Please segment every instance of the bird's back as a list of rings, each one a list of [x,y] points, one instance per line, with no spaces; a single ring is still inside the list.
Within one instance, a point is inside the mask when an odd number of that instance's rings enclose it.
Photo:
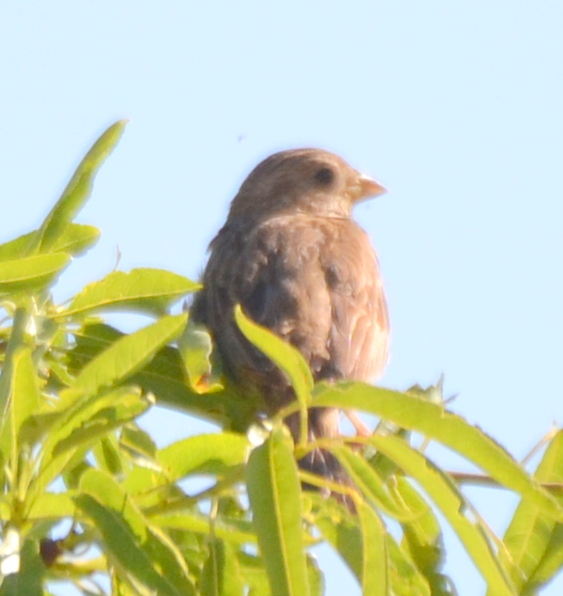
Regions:
[[[281,372],[243,337],[233,320],[233,307],[239,302],[246,314],[298,348],[309,364],[316,379],[349,379],[369,381],[381,373],[387,359],[389,325],[385,300],[376,256],[365,232],[351,219],[319,217],[301,214],[273,216],[257,225],[227,224],[212,242],[210,258],[203,277],[204,289],[196,298],[193,317],[208,326],[228,371],[245,390],[258,391],[263,397],[271,414],[293,398],[291,388]]]

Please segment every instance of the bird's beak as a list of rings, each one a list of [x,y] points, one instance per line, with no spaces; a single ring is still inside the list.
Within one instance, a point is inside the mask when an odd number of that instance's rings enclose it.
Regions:
[[[367,198],[381,195],[387,192],[387,189],[375,180],[360,173],[354,183],[349,188],[352,202],[358,202]]]

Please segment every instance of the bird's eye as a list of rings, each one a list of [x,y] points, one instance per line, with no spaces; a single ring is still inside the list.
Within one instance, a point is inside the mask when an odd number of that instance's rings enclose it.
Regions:
[[[315,179],[320,185],[327,186],[331,184],[334,178],[334,173],[329,167],[324,167],[320,169],[315,173]]]

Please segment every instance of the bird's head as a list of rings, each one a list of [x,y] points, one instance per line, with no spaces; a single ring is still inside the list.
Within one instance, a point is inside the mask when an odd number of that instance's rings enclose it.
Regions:
[[[358,172],[337,155],[318,149],[294,149],[280,152],[272,155],[260,163],[249,175],[243,183],[231,206],[229,219],[242,217],[254,220],[285,214],[295,214],[300,213],[322,217],[349,217],[354,204],[364,199],[382,194],[387,190],[373,179]]]

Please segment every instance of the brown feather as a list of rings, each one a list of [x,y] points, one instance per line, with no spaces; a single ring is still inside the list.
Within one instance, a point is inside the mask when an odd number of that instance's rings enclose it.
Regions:
[[[211,244],[211,253],[203,278],[204,289],[196,296],[192,317],[209,327],[227,371],[244,392],[260,393],[268,414],[273,414],[294,398],[291,387],[282,373],[241,335],[233,318],[233,306],[239,302],[248,316],[297,347],[310,365],[315,379],[346,379],[370,381],[380,375],[387,361],[389,329],[387,310],[377,259],[367,235],[350,217],[353,202],[379,188],[374,181],[362,191],[366,179],[337,156],[318,149],[305,149],[277,153],[259,164],[246,180],[234,200],[226,223]],[[338,435],[338,417],[336,411],[316,409],[310,412],[311,431],[314,437]],[[337,477],[335,461],[327,465],[327,454],[316,454],[303,467]],[[295,436],[299,431],[294,418],[287,422]]]

